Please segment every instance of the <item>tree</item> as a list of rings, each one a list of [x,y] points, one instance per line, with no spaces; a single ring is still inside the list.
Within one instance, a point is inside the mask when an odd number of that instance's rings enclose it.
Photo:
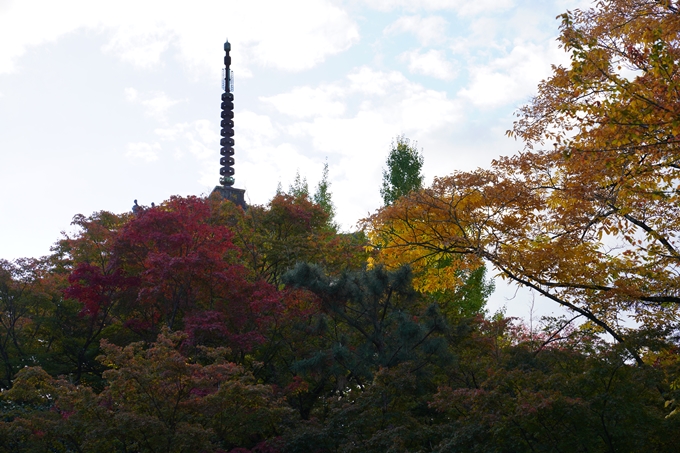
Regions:
[[[53,296],[58,292],[50,288],[49,281],[45,276],[48,267],[44,260],[28,259],[24,258],[10,262],[0,258],[0,371],[0,389],[7,389],[11,387],[14,375],[21,368],[35,364],[36,360],[43,360],[46,351],[44,335],[44,323],[54,312]]]
[[[464,272],[458,272],[463,283],[454,290],[441,290],[431,293],[432,298],[437,301],[442,312],[450,318],[471,317],[484,313],[488,297],[492,294],[495,289],[495,284],[492,278],[486,279],[487,270],[486,266],[482,265],[475,269]]]
[[[677,278],[680,223],[680,192],[676,189],[680,173],[680,42],[676,39],[680,28],[680,16],[670,2],[613,0],[598,3],[593,9],[562,15],[560,43],[572,55],[569,67],[555,67],[552,76],[540,85],[537,97],[520,111],[511,135],[525,140],[525,150],[518,155],[497,159],[489,170],[455,173],[448,177],[436,178],[432,187],[378,213],[373,219],[375,230],[392,238],[394,248],[428,256],[443,254],[465,260],[486,259],[506,278],[526,286],[576,312],[623,343],[628,333],[620,324],[620,317],[631,314],[646,327],[675,322],[680,304],[680,286]],[[630,353],[641,363],[640,354],[631,348]],[[548,149],[539,149],[545,141],[552,146]]]
[[[297,401],[302,418],[307,419],[313,406],[318,403],[318,399],[334,389],[340,392],[357,387],[364,389],[368,387],[375,374],[381,367],[390,368],[408,362],[406,369],[415,376],[427,372],[431,367],[447,364],[451,359],[444,336],[449,326],[435,304],[425,307],[418,303],[419,295],[411,286],[411,272],[407,266],[390,273],[381,267],[370,270],[343,273],[339,278],[330,278],[317,266],[301,263],[283,277],[286,285],[311,291],[318,299],[320,310],[314,317],[308,331],[313,336],[322,339],[318,348],[306,357],[299,357],[293,365],[300,375],[314,384],[309,386],[315,390]]]
[[[417,142],[411,144],[409,139],[401,135],[392,141],[390,154],[387,159],[387,169],[383,169],[383,178],[382,187],[380,191],[385,205],[390,205],[399,198],[409,193],[422,187],[423,180],[423,176],[421,172],[424,161],[422,153],[417,150]]]
[[[135,343],[122,347],[103,341],[100,360],[108,369],[105,373],[107,387],[98,394],[85,385],[76,386],[63,379],[55,379],[38,367],[25,367],[18,373],[14,387],[0,395],[0,450],[16,452],[44,452],[59,451],[97,452],[106,451],[115,452],[134,451],[148,453],[165,453],[191,451],[231,451],[235,448],[264,447],[265,441],[281,430],[282,423],[292,412],[274,392],[272,387],[260,384],[243,368],[225,360],[226,348],[205,348],[190,358],[179,351],[188,337],[182,332],[171,333],[166,330],[151,344]]]
[[[664,418],[663,399],[659,389],[668,389],[658,367],[638,367],[631,364],[629,352],[621,345],[608,345],[588,331],[573,329],[558,342],[550,343],[555,334],[541,336],[541,347],[522,333],[523,328],[506,318],[482,323],[467,343],[459,366],[451,369],[449,384],[441,385],[429,404],[449,417],[439,428],[448,434],[436,451],[488,452],[492,451],[533,452],[588,451],[597,452],[653,450],[666,453],[678,449],[668,438],[678,427],[678,421]]]
[[[263,339],[262,332],[279,306],[279,295],[274,287],[259,279],[240,262],[240,252],[231,240],[233,234],[216,213],[220,206],[195,197],[174,197],[159,206],[140,212],[110,234],[106,242],[100,242],[96,256],[105,256],[107,260],[78,262],[81,256],[89,256],[80,249],[90,250],[90,241],[84,239],[91,229],[86,230],[74,238],[70,255],[75,257],[64,294],[78,306],[79,317],[72,312],[60,323],[66,327],[72,327],[74,339],[63,338],[64,345],[77,340],[71,349],[77,365],[76,381],[83,371],[102,370],[94,359],[98,352],[99,338],[106,338],[121,345],[140,339],[152,341],[164,325],[173,330],[186,329],[194,345],[215,344],[231,347],[235,357],[242,357]],[[222,204],[232,204],[222,199]]]
[[[91,384],[101,380],[102,367],[96,360],[99,350],[99,341],[105,330],[113,331],[121,326],[120,308],[135,297],[131,289],[139,278],[125,274],[116,261],[114,246],[121,229],[135,217],[128,213],[118,215],[103,210],[86,217],[81,214],[75,215],[71,224],[77,228],[75,234],[62,233],[64,237],[58,241],[52,249],[50,279],[62,277],[60,296],[56,301],[56,308],[50,320],[49,334],[43,339],[49,343],[52,353],[49,362],[40,362],[44,369],[52,374],[69,374],[76,383],[87,381]]]
[[[103,342],[101,361],[110,367],[105,376],[109,384],[99,397],[106,404],[109,434],[106,438],[112,438],[122,445],[151,443],[154,451],[185,451],[192,446],[200,450],[220,448],[228,450],[237,447],[251,447],[274,435],[281,420],[291,411],[281,406],[271,387],[259,384],[243,368],[225,360],[226,348],[206,348],[194,359],[181,354],[181,344],[188,339],[184,333],[169,333],[166,329],[148,348],[142,343],[134,343],[123,348]]]
[[[335,230],[337,229],[334,219],[335,215],[335,207],[330,196],[332,195],[329,189],[330,185],[328,178],[329,171],[328,168],[328,162],[326,161],[323,168],[322,177],[318,184],[315,192],[312,198],[314,202],[320,206],[328,216],[328,225]]]
[[[525,157],[499,161],[499,168],[526,180],[545,201],[553,215],[539,220],[557,223],[547,236],[546,249],[572,241],[565,253],[557,254],[559,267],[566,268],[585,264],[584,259],[601,269],[606,277],[586,282],[568,275],[551,278],[544,272],[536,276],[541,281],[576,292],[589,292],[588,298],[603,312],[633,311],[638,321],[650,324],[675,318],[680,300],[680,290],[675,271],[680,263],[677,234],[680,229],[680,192],[676,189],[680,172],[680,43],[677,39],[680,28],[680,15],[672,2],[651,0],[631,2],[614,0],[600,3],[596,8],[562,15],[560,43],[571,55],[572,62],[569,68],[556,68],[552,77],[541,84],[533,102],[521,110],[511,134],[524,140],[527,145]],[[553,150],[533,151],[545,141],[553,143]]]
[[[408,266],[390,270],[380,265],[344,272],[324,255],[339,255],[335,236],[308,214],[326,215],[317,203],[281,194],[280,205],[259,208],[274,219],[263,231],[242,230],[253,237],[292,227],[288,241],[309,246],[332,271],[300,263],[282,277],[278,289],[259,280],[254,270],[241,267],[240,245],[233,243],[248,214],[228,201],[175,198],[122,222],[102,223],[101,213],[80,223],[86,227],[59,245],[64,252],[46,260],[0,261],[0,362],[7,360],[11,370],[0,369],[3,390],[0,394],[0,450],[22,453],[65,452],[160,452],[200,451],[241,453],[430,451],[434,452],[541,451],[677,451],[680,360],[676,324],[648,323],[626,331],[622,345],[604,341],[592,322],[573,326],[574,317],[543,319],[537,329],[496,314],[489,320],[479,309],[484,297],[484,268],[471,267],[458,276],[462,284],[453,291],[416,291]],[[503,244],[495,251],[486,233],[506,240],[512,233],[520,245],[528,221],[502,215],[536,206],[513,197],[532,192],[494,167],[494,172],[455,173],[456,190],[437,192],[432,187],[403,197],[379,213],[391,225],[381,233],[394,235],[386,249],[426,254],[431,246],[436,273],[455,272],[450,255],[476,264],[480,257],[502,259],[524,272],[534,263],[509,261],[508,251],[537,260],[542,241],[520,254]],[[143,315],[156,320],[160,335],[147,330],[141,343],[119,333]],[[583,304],[574,307],[599,318],[594,306]],[[564,260],[554,248],[542,263]],[[421,243],[397,243],[413,234]],[[172,332],[166,321],[177,306]],[[634,366],[631,350],[645,366]],[[179,299],[174,288],[185,285]],[[365,263],[358,251],[351,258]],[[82,379],[74,372],[81,362]]]
[[[309,189],[306,177],[301,177],[298,169],[293,183],[289,187],[288,194],[296,198],[307,197],[309,196]],[[277,191],[278,194],[278,188]]]
[[[231,240],[232,233],[225,226],[210,224],[210,209],[207,203],[194,197],[185,198],[173,197],[158,208],[149,209],[126,224],[116,239],[113,250],[116,258],[116,265],[129,275],[136,275],[139,279],[135,303],[140,306],[137,315],[157,333],[157,324],[164,324],[173,330],[177,327],[183,315],[197,309],[210,310],[234,297],[244,278],[244,270],[229,260],[229,255],[236,252]]]
[[[249,262],[249,266],[260,276],[275,285],[279,285],[281,276],[299,261],[320,261],[324,252],[323,244],[329,239],[330,233],[326,228],[328,217],[322,207],[312,202],[307,195],[296,196],[289,194],[281,194],[274,197],[267,206],[251,206],[240,224],[235,225],[235,230],[242,240],[241,246],[247,250],[245,256]]]
[[[320,264],[330,273],[338,274],[344,270],[360,268],[365,265],[367,256],[365,236],[360,232],[347,234],[337,233],[322,205],[312,201],[306,194],[296,195],[284,193],[277,194],[264,206],[250,206],[247,212],[239,211],[228,203],[222,203],[218,198],[211,201],[217,205],[213,208],[215,222],[229,225],[234,235],[234,243],[241,250],[241,261],[259,277],[275,285],[279,285],[283,274],[299,262],[312,262]]]

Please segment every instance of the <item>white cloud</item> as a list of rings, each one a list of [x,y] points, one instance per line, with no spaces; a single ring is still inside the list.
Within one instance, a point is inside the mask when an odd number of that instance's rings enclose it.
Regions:
[[[176,160],[182,160],[187,153],[195,159],[199,166],[199,183],[207,187],[214,186],[217,179],[217,167],[220,136],[213,122],[204,119],[190,122],[178,123],[170,127],[154,129],[154,133],[163,141],[168,142],[168,146],[174,146],[174,156]]]
[[[534,93],[539,82],[551,74],[551,65],[565,61],[566,55],[553,41],[548,44],[541,46],[529,43],[517,43],[508,55],[494,60],[489,64],[470,67],[471,82],[469,86],[459,91],[457,95],[468,100],[478,107],[496,107],[510,103],[525,100]]]
[[[246,197],[261,202],[270,198],[274,193],[278,182],[281,182],[283,188],[287,188],[292,181],[297,170],[302,175],[308,175],[321,174],[320,164],[305,154],[303,149],[290,143],[283,142],[276,144],[264,144],[258,147],[248,148],[246,153],[242,153],[243,148],[238,146],[235,157],[237,166],[235,175],[238,186],[246,189]]]
[[[344,113],[346,107],[344,103],[340,98],[344,97],[343,89],[336,85],[325,85],[317,88],[305,87],[298,87],[289,92],[269,97],[260,97],[260,100],[273,106],[280,112],[292,116],[300,118],[319,116],[338,116]]]
[[[135,89],[129,87],[124,89],[125,98],[128,102],[141,104],[144,107],[145,115],[153,118],[164,123],[168,111],[171,107],[181,102],[182,101],[171,99],[165,92],[153,92],[148,94],[142,95]]]
[[[533,92],[535,81],[502,85],[515,77],[511,64],[493,58],[510,56],[513,42],[543,43],[558,30],[554,16],[563,10],[561,1],[523,0],[508,12],[509,1],[375,0],[366,3],[393,10],[385,15],[369,8],[360,0],[275,0],[174,2],[157,0],[102,2],[87,0],[0,0],[0,73],[21,70],[20,76],[0,77],[7,132],[31,131],[30,110],[35,104],[60,113],[59,119],[70,125],[84,124],[85,128],[62,127],[56,121],[48,139],[17,141],[11,133],[0,134],[4,147],[26,144],[10,157],[25,163],[0,166],[17,172],[50,161],[52,155],[67,156],[50,163],[75,162],[80,165],[74,193],[93,196],[86,206],[61,188],[58,197],[71,203],[60,208],[66,213],[129,209],[129,202],[120,205],[121,190],[158,201],[173,193],[196,193],[218,182],[219,138],[217,104],[193,102],[213,91],[217,100],[224,38],[232,42],[232,63],[239,92],[236,116],[236,180],[256,204],[269,200],[279,179],[286,188],[299,168],[312,187],[326,155],[329,159],[333,194],[341,220],[346,227],[380,204],[379,181],[391,139],[402,132],[425,148],[427,176],[485,165],[500,153],[513,153],[520,145],[505,138],[502,132],[511,124],[510,107],[480,114],[472,99],[484,107],[513,91]],[[448,76],[446,64],[438,71],[424,59],[431,47],[441,51],[439,60],[475,65],[466,82],[460,77],[449,84],[435,83],[428,77],[417,77],[422,84],[411,82],[407,66],[390,57],[415,47],[394,49],[403,40],[421,43],[410,70]],[[102,184],[84,192],[91,165],[128,178],[130,183],[112,192]],[[29,82],[46,80],[42,60],[47,51],[63,57],[51,64],[46,90],[26,88]],[[477,76],[499,77],[503,91],[487,100],[483,96],[495,87],[474,86]],[[108,147],[119,150],[118,156],[91,152],[84,160],[77,150],[90,150],[105,132]],[[107,110],[103,130],[87,126],[101,109]],[[29,223],[50,225],[49,239],[63,227],[51,220]],[[142,113],[161,119],[172,118],[167,124],[143,119]],[[457,41],[462,54],[454,56],[448,46]],[[315,68],[294,78],[280,71],[300,71]],[[105,54],[101,59],[91,54],[92,46]],[[100,102],[92,102],[94,92],[102,94]],[[258,78],[238,86],[250,74]],[[120,97],[111,103],[110,89]],[[176,104],[191,96],[192,104]],[[68,105],[63,104],[63,94],[69,94]],[[12,215],[21,215],[20,203]],[[18,239],[31,245],[32,239]]]
[[[133,159],[144,160],[142,161],[150,162],[158,160],[159,158],[158,152],[161,150],[160,144],[156,142],[154,143],[136,142],[137,143],[128,143],[127,146],[128,152],[127,150],[126,156]]]
[[[312,142],[311,146],[319,156],[334,155],[353,161],[363,161],[368,170],[359,169],[352,163],[352,172],[371,171],[384,159],[382,145],[384,141],[401,133],[416,137],[449,127],[457,122],[461,117],[459,101],[448,99],[445,92],[430,90],[408,80],[399,72],[383,72],[364,67],[350,74],[345,82],[337,84],[338,89],[347,94],[348,100],[359,101],[357,109],[342,116],[318,114],[312,118],[284,126],[284,130],[291,138],[300,139],[309,138]],[[375,153],[380,149],[378,158]]]
[[[72,2],[71,6],[63,2],[51,2],[47,1],[41,2],[23,0],[10,2],[3,5],[3,13],[0,17],[0,58],[0,73],[11,73],[17,70],[16,59],[24,54],[27,48],[44,44],[64,35],[80,26],[82,14],[64,14],[65,11],[71,11],[75,8],[81,11],[81,6],[85,6],[86,1],[78,2]]]
[[[507,17],[494,17],[482,15],[468,22],[467,33],[457,36],[452,39],[450,49],[455,53],[480,56],[480,51],[488,54],[489,51],[499,50],[503,50],[508,43],[504,39],[505,24],[508,19]]]
[[[383,11],[388,11],[400,8],[410,11],[426,10],[430,11],[435,10],[453,10],[462,15],[478,14],[482,12],[493,11],[499,11],[507,9],[514,5],[514,0],[420,0],[416,2],[412,0],[364,0],[365,4],[372,8]]]
[[[454,100],[447,99],[447,96],[445,92],[424,89],[420,89],[412,92],[402,100],[399,106],[401,111],[401,122],[402,130],[407,131],[413,131],[419,135],[424,135],[452,124],[458,121],[461,117],[461,112],[460,105]]]
[[[379,112],[402,130],[410,130],[423,132],[430,131],[444,127],[458,121],[461,115],[459,101],[447,98],[446,92],[427,89],[420,84],[409,81],[402,73],[395,71],[387,72],[375,71],[367,67],[363,67],[347,76],[350,81],[350,91],[360,93],[373,95],[379,99],[373,103],[364,103],[364,109],[373,109]]]
[[[346,50],[359,40],[358,26],[348,14],[331,0],[295,0],[287,2],[256,0],[245,2],[195,2],[190,5],[181,2],[121,0],[105,3],[86,0],[24,0],[10,3],[0,18],[0,74],[16,71],[17,60],[29,48],[51,42],[79,29],[91,29],[107,33],[110,37],[103,49],[138,67],[148,68],[161,64],[163,54],[173,48],[179,52],[178,59],[196,73],[210,73],[223,51],[221,47],[227,29],[233,46],[234,68],[243,76],[250,74],[243,61],[250,61],[263,66],[293,71],[311,68],[329,56]]]
[[[220,137],[214,127],[214,123],[211,121],[203,119],[204,120],[197,120],[193,122],[194,131],[197,138],[200,142],[214,147],[214,144],[219,142]]]
[[[314,137],[316,147],[327,152],[337,152],[346,153],[361,147],[348,147],[339,136],[352,137],[353,131],[365,131],[367,135],[371,129],[379,136],[378,130],[411,131],[422,133],[438,129],[455,122],[460,118],[460,108],[457,101],[448,99],[445,92],[425,89],[422,85],[410,81],[398,71],[385,72],[373,70],[367,67],[362,67],[346,76],[348,81],[336,84],[332,91],[339,93],[344,93],[346,97],[361,101],[357,112],[347,117],[340,117],[333,112],[329,113],[318,112],[310,121],[297,122],[288,129],[293,136],[308,134]]]
[[[125,97],[126,101],[131,102],[135,102],[138,98],[139,93],[136,89],[129,87],[128,87],[124,89]]]
[[[279,132],[274,126],[269,116],[257,114],[251,111],[238,112],[238,116],[235,124],[235,128],[238,139],[238,147],[241,149],[250,149],[259,148],[271,145],[272,140],[279,136]]]
[[[464,16],[476,15],[481,13],[492,12],[498,13],[512,8],[515,4],[514,0],[465,0],[459,3],[461,3],[458,9],[459,15]]]
[[[171,142],[180,142],[177,148],[181,151],[176,156],[182,156],[184,150],[188,150],[191,154],[199,160],[204,160],[214,158],[217,156],[216,150],[219,145],[220,136],[216,130],[213,122],[204,119],[190,122],[178,123],[168,128],[158,128],[154,132],[161,140]]]
[[[130,63],[137,67],[147,69],[160,64],[161,56],[169,47],[173,36],[171,30],[163,27],[159,27],[148,32],[143,32],[134,27],[124,25],[116,29],[115,33],[108,43],[103,48],[104,51],[113,53],[119,56],[122,60]]]
[[[311,68],[330,55],[344,51],[359,40],[358,28],[345,11],[326,1],[302,0],[297,5],[290,2],[271,2],[266,5],[264,14],[260,11],[251,11],[259,16],[251,26],[257,24],[257,29],[251,39],[258,42],[253,47],[253,55],[264,65],[294,71]],[[265,35],[269,38],[265,40],[257,37]]]
[[[252,0],[247,2],[207,4],[192,4],[190,16],[183,12],[178,12],[171,27],[178,37],[173,43],[180,51],[179,59],[198,72],[211,71],[222,55],[221,44],[227,37],[232,45],[232,66],[238,77],[250,77],[250,70],[244,62],[287,71],[299,71],[311,68],[330,56],[344,51],[359,41],[358,26],[354,20],[331,0],[294,0],[287,2],[264,0]]]
[[[219,157],[216,151],[216,145],[213,143],[207,145],[202,141],[193,139],[189,139],[189,144],[188,151],[193,155],[199,160],[205,161],[214,158]]]
[[[181,101],[172,99],[162,92],[157,92],[151,97],[142,101],[142,105],[144,106],[147,115],[161,121],[165,120],[166,114],[169,109]]]
[[[350,73],[347,77],[350,82],[350,90],[360,93],[376,96],[383,96],[389,93],[388,91],[397,86],[403,86],[408,84],[408,81],[404,75],[397,71],[392,71],[388,73],[375,71],[368,67],[364,66]]]
[[[417,50],[405,52],[399,56],[400,60],[408,63],[409,72],[425,75],[444,80],[451,80],[456,76],[456,72],[450,62],[446,60],[446,57],[443,51],[432,49],[425,53],[421,53]]]
[[[416,36],[421,45],[427,46],[443,42],[446,38],[446,28],[448,23],[442,16],[432,16],[423,18],[417,14],[412,16],[405,16],[401,17],[384,29],[383,34],[391,34],[409,32]]]
[[[363,124],[373,122],[373,115],[397,130],[405,130],[430,131],[456,121],[460,116],[460,110],[457,101],[448,99],[445,92],[425,89],[422,85],[410,81],[401,73],[397,71],[383,72],[363,67],[349,73],[345,81],[315,87],[300,87],[273,97],[261,99],[277,108],[280,112],[296,118],[303,118],[308,120],[295,123],[287,130],[290,134],[297,137],[307,134],[318,125],[324,130],[323,124],[336,124],[337,133],[330,129],[325,131],[331,136],[330,142],[337,143],[344,149],[348,148],[334,137],[338,134],[347,134],[352,128],[353,121]],[[347,116],[346,103],[350,100],[359,101],[358,111]],[[305,111],[305,106],[311,107],[311,111]],[[340,148],[331,150],[339,152]]]

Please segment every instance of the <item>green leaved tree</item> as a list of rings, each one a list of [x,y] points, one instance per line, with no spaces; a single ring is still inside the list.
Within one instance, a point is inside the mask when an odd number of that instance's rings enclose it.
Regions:
[[[423,176],[421,172],[424,161],[423,153],[418,151],[416,142],[411,143],[404,135],[400,135],[393,140],[391,146],[391,150],[387,160],[387,169],[383,169],[383,178],[382,187],[380,191],[385,205],[390,205],[399,198],[415,190],[422,188],[423,180]]]
[[[322,177],[318,184],[315,192],[313,196],[313,201],[322,208],[324,212],[328,215],[328,225],[334,229],[338,229],[334,219],[335,215],[335,207],[331,198],[332,194],[330,191],[330,183],[328,179],[329,170],[328,169],[328,162],[326,161],[323,168]]]
[[[289,185],[288,194],[296,198],[309,197],[309,189],[306,177],[301,177],[298,168],[293,184]],[[277,195],[280,191],[277,187]]]

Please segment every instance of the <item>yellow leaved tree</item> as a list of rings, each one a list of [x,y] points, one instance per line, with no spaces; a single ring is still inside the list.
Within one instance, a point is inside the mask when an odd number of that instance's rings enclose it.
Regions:
[[[659,0],[612,0],[598,2],[595,8],[563,14],[559,42],[571,56],[569,67],[554,66],[552,76],[539,85],[537,97],[518,111],[518,119],[509,135],[525,142],[524,150],[516,155],[497,159],[488,170],[462,172],[436,179],[431,187],[379,211],[367,220],[373,237],[379,242],[383,256],[440,260],[447,255],[464,268],[485,259],[504,277],[532,289],[580,314],[624,343],[626,335],[620,319],[632,315],[643,326],[660,326],[676,322],[680,300],[680,88],[680,13],[674,2]]]

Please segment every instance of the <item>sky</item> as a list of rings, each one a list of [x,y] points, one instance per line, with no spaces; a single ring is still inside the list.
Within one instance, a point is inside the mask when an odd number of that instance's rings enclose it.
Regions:
[[[394,137],[402,134],[423,150],[425,179],[488,166],[495,157],[517,153],[524,145],[504,135],[512,127],[513,113],[535,95],[537,84],[551,74],[551,64],[566,64],[569,58],[556,44],[560,13],[591,4],[584,0],[275,0],[222,1],[122,0],[0,0],[0,259],[47,255],[63,231],[73,231],[72,216],[104,210],[118,213],[130,210],[136,198],[141,205],[157,204],[173,195],[208,195],[219,181],[219,134],[221,79],[225,39],[230,40],[234,76],[236,187],[245,189],[247,204],[267,204],[280,184],[286,190],[299,172],[313,191],[328,161],[330,186],[339,222],[346,231],[381,206],[382,171]],[[495,304],[500,305],[515,291],[500,284]],[[523,301],[516,313],[527,312],[528,302]]]

